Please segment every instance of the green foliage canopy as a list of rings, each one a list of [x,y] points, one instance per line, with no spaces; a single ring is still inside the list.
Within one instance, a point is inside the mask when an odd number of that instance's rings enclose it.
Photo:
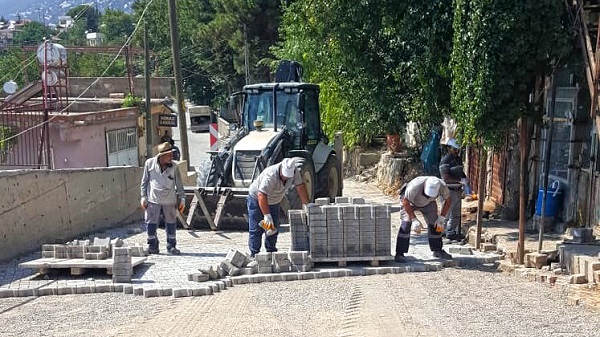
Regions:
[[[525,0],[521,1],[499,0],[455,0],[454,34],[451,61],[453,75],[452,88],[452,98],[453,115],[457,122],[464,143],[473,144],[480,140],[492,147],[501,143],[508,129],[512,127],[518,118],[532,112],[528,102],[529,96],[534,90],[536,76],[547,76],[557,64],[568,49],[569,35],[564,23],[566,9],[563,3],[550,0]]]

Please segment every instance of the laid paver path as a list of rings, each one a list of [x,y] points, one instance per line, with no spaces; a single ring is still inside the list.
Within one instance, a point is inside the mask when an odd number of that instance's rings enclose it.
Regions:
[[[51,273],[47,275],[39,275],[36,270],[18,268],[18,264],[36,259],[41,256],[40,250],[6,263],[0,264],[0,298],[5,297],[100,292],[123,292],[149,296],[190,296],[204,293],[194,290],[211,285],[212,291],[232,284],[268,281],[264,277],[259,279],[248,276],[235,277],[226,282],[217,283],[206,282],[206,286],[196,282],[188,281],[188,274],[198,272],[198,268],[217,264],[223,260],[231,248],[247,253],[248,231],[216,231],[179,229],[177,233],[178,246],[183,254],[179,256],[166,255],[166,239],[164,230],[160,229],[158,234],[161,245],[161,253],[157,255],[150,255],[144,264],[136,267],[130,284],[113,283],[111,277],[103,270],[91,271],[79,276],[72,276],[65,273]],[[442,268],[442,261],[432,257],[428,246],[426,234],[413,235],[408,256],[415,258],[404,264],[399,264],[392,261],[382,262],[379,267],[370,267],[368,263],[349,263],[347,268],[338,268],[336,264],[317,264],[311,273],[300,278],[311,278],[419,271],[434,271]],[[375,186],[346,179],[344,183],[344,195],[364,197],[369,203],[397,203],[397,199],[384,195]],[[135,243],[144,244],[146,239],[143,223],[138,222],[129,225],[92,234],[89,238],[98,237],[122,238],[128,246]],[[501,257],[496,254],[484,254],[476,251],[474,255],[455,256],[455,262],[443,263],[447,266],[456,265],[460,266],[491,263]],[[289,228],[282,226],[277,247],[283,251],[290,249],[290,237]],[[391,248],[394,254],[395,241],[400,222],[398,212],[392,214]]]

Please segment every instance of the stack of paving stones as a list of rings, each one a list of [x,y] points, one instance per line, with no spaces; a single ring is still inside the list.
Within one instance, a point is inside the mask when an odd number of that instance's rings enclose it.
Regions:
[[[302,210],[289,210],[288,213],[290,228],[291,246],[291,250],[296,251],[306,251],[310,249],[309,240],[309,233],[307,221],[306,216],[306,212]]]
[[[307,208],[305,212],[300,210],[290,211],[290,222],[293,247],[300,247],[306,242],[308,242],[310,254],[314,259],[329,258],[333,261],[337,258],[344,258],[348,260],[353,257],[391,257],[391,219],[390,215],[391,205],[366,204],[363,198],[336,197],[336,204],[329,204],[329,198],[320,198],[316,200],[316,205]],[[308,229],[308,238],[303,237],[306,225]],[[294,240],[298,243],[294,246]]]
[[[88,240],[75,240],[62,244],[46,244],[42,245],[42,258],[69,259],[102,260],[109,259],[114,256],[113,249],[124,246],[124,242],[119,238],[112,239],[108,237],[106,238],[96,238],[92,241]],[[140,257],[148,255],[148,248],[138,244],[129,247],[131,256]]]
[[[139,257],[148,256],[148,248],[137,244],[130,247],[124,247],[124,242],[119,238],[111,239],[110,237],[104,238],[95,237],[93,241],[87,240],[74,240],[65,244],[46,244],[42,245],[42,258],[92,260],[103,260],[112,259],[112,267],[108,268],[112,275],[112,280],[116,283],[130,283],[133,273],[132,256]]]
[[[114,247],[113,250],[113,257],[112,278],[113,282],[118,283],[130,283],[132,278],[133,270],[132,262],[131,257],[131,252],[130,248],[124,247]]]
[[[274,252],[260,253],[256,254],[254,259],[243,253],[232,249],[228,253],[225,259],[215,266],[202,267],[198,269],[200,273],[194,273],[188,274],[188,281],[201,282],[221,280],[227,277],[234,277],[242,275],[267,274],[273,273],[302,272],[310,271],[312,263],[312,259],[307,251]]]

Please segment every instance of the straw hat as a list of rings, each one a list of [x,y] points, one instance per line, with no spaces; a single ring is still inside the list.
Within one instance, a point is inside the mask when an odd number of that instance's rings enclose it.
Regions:
[[[173,151],[171,144],[168,142],[164,142],[158,145],[158,156],[164,155],[165,154],[172,153]]]

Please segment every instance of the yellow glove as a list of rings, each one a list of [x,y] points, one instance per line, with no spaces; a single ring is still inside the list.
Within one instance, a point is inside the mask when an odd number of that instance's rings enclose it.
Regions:
[[[437,220],[435,223],[435,229],[437,233],[442,233],[444,229],[446,219],[444,216],[440,215],[439,215]]]
[[[180,213],[183,213],[185,208],[185,199],[181,199],[179,204],[178,209]]]

